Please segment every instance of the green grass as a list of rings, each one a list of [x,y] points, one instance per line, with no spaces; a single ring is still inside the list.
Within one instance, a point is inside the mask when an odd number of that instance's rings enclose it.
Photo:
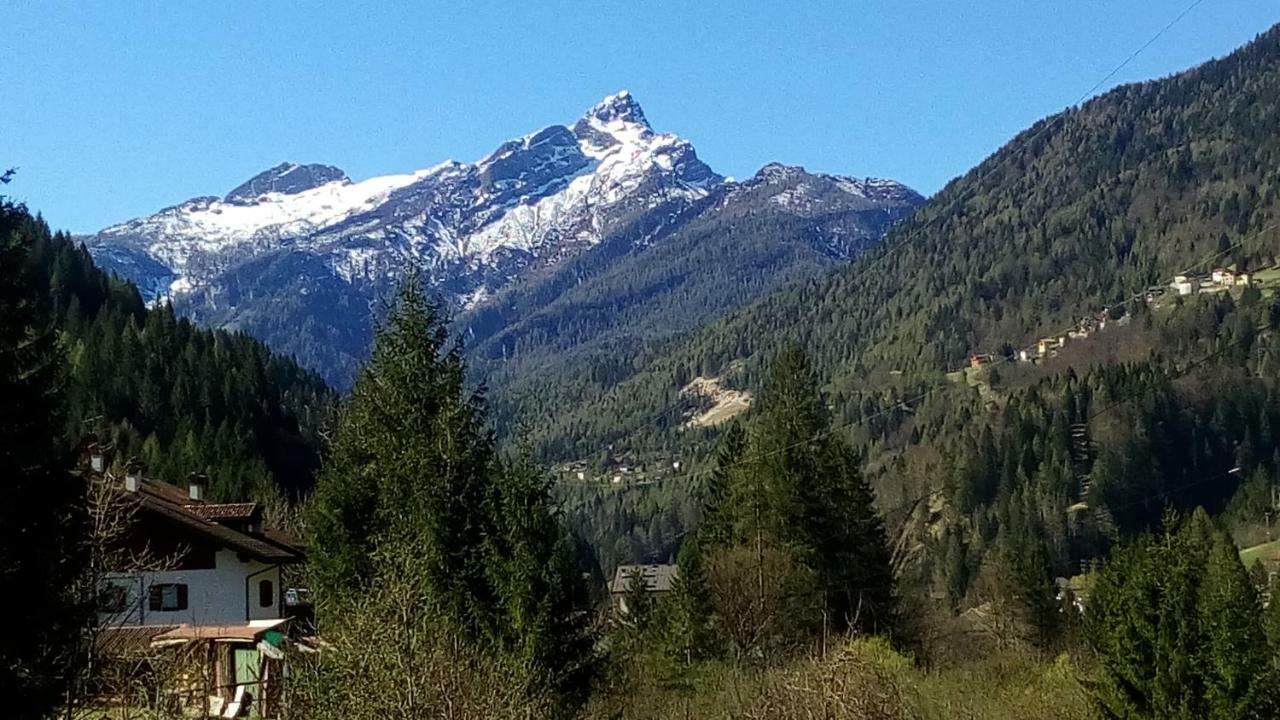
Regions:
[[[1280,267],[1275,267],[1253,273],[1254,282],[1260,286],[1269,287],[1280,285]]]
[[[1240,559],[1247,569],[1257,560],[1271,561],[1280,560],[1280,540],[1268,542],[1257,545],[1241,550],[1240,555]]]

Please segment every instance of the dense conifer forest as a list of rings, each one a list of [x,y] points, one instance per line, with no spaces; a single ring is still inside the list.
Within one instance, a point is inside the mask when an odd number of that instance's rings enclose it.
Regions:
[[[1280,216],[1280,140],[1273,130],[1280,122],[1280,29],[1273,28],[1240,51],[1170,78],[1124,86],[1035,124],[966,174],[954,180],[858,260],[822,278],[787,287],[738,312],[655,358],[645,356],[611,387],[568,410],[559,406],[527,421],[545,458],[581,458],[610,443],[656,451],[687,443],[676,407],[689,407],[678,391],[694,376],[722,376],[735,386],[754,388],[769,357],[788,341],[803,346],[830,390],[838,419],[856,420],[869,395],[894,393],[887,372],[902,372],[905,384],[931,383],[975,353],[1000,353],[1008,347],[1023,347],[1186,270],[1205,272],[1217,264],[1259,269],[1272,266],[1278,253],[1268,229]]]
[[[138,456],[156,476],[180,483],[191,471],[208,474],[212,496],[233,500],[282,494],[292,496],[309,490],[320,461],[320,432],[329,418],[336,396],[319,377],[244,334],[206,330],[176,316],[169,305],[146,307],[133,285],[103,272],[64,234],[51,232],[46,222],[15,207],[6,209],[6,230],[31,248],[25,262],[44,303],[40,321],[55,329],[66,352],[66,411],[62,431],[69,447],[93,432],[115,446],[118,457]]]

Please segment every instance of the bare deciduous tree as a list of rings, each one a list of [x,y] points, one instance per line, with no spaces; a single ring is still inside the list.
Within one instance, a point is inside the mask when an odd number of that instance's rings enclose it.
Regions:
[[[815,581],[812,574],[785,549],[766,544],[758,548],[740,545],[723,548],[713,553],[706,562],[706,582],[712,605],[739,659],[767,660],[785,649],[818,623],[818,603],[814,593]]]

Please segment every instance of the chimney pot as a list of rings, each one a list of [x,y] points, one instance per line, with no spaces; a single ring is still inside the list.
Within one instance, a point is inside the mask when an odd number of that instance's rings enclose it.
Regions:
[[[131,492],[135,492],[139,490],[141,483],[144,470],[144,466],[136,458],[131,460],[126,464],[125,471],[125,490]]]
[[[194,502],[203,502],[205,487],[207,484],[207,476],[197,473],[192,473],[188,476],[189,494],[189,499]]]

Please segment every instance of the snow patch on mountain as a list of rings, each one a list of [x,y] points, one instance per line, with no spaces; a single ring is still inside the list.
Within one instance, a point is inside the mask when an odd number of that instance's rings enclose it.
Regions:
[[[836,260],[851,257],[921,199],[912,190],[891,181],[811,174],[800,168],[771,164],[741,183],[725,179],[700,160],[692,144],[675,134],[656,132],[633,95],[624,91],[603,99],[570,124],[550,126],[501,144],[474,163],[448,161],[427,169],[354,181],[337,166],[282,163],[253,176],[224,195],[195,198],[82,238],[101,266],[134,280],[148,300],[172,299],[178,311],[198,322],[251,332],[289,352],[300,352],[342,384],[349,381],[357,358],[366,350],[373,308],[411,268],[433,292],[455,308],[494,311],[527,283],[533,288],[561,262],[608,241],[590,267],[646,252],[704,213],[725,210],[719,220],[729,223],[775,207],[800,218],[804,241]]]
[[[255,176],[223,197],[195,198],[152,215],[112,226],[85,240],[93,252],[103,258],[143,256],[154,262],[143,278],[138,263],[114,266],[146,288],[165,287],[173,295],[200,291],[246,260],[277,252],[305,252],[320,257],[345,282],[383,281],[413,264],[455,273],[484,270],[502,258],[523,257],[522,263],[556,259],[599,242],[617,220],[646,207],[698,200],[724,180],[698,159],[692,145],[675,135],[655,133],[636,100],[626,90],[601,101],[570,126],[553,126],[506,143],[473,164],[450,161],[423,170],[354,182],[333,166],[284,163]]]

